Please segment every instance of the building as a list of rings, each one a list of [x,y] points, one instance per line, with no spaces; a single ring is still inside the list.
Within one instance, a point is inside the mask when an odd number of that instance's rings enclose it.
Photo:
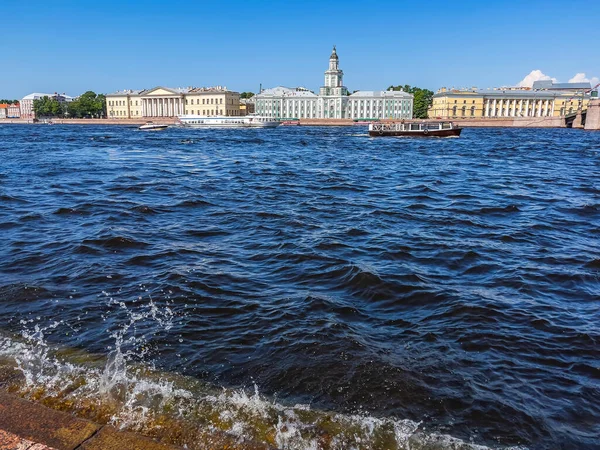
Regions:
[[[73,101],[73,97],[69,96],[65,94],[57,94],[33,93],[26,96],[21,100],[20,105],[20,118],[32,119],[36,118],[35,112],[33,107],[34,101],[47,97],[54,99],[62,103],[67,103]]]
[[[589,82],[563,83],[558,83],[551,80],[539,80],[534,82],[532,88],[534,90],[550,90],[554,91],[577,92],[583,90],[590,90],[591,86]]]
[[[8,116],[8,104],[0,104],[0,119],[6,119]]]
[[[517,88],[513,87],[490,89],[450,89],[442,88],[434,95],[432,104],[428,111],[429,118],[485,118],[508,117],[560,117],[574,112],[586,106],[590,98],[591,83],[555,83],[549,82],[534,82],[534,88]]]
[[[329,58],[329,65],[325,73],[324,85],[320,89],[318,95],[305,88],[288,88],[281,86],[264,90],[253,97],[256,112],[263,115],[285,119],[325,118],[332,119],[407,119],[412,118],[413,108],[413,95],[400,91],[358,91],[350,95],[347,89],[343,84],[343,72],[339,67],[339,58],[335,46]]]
[[[175,117],[179,115],[190,114],[208,116],[220,115],[229,116],[240,116],[240,104],[239,93],[228,90],[224,87],[218,86],[207,88],[173,88],[157,87],[145,90],[125,90],[106,95],[107,114],[108,118],[121,119],[167,117]]]
[[[320,117],[317,112],[318,96],[309,90],[301,87],[295,88],[289,88],[281,86],[273,88],[266,89],[252,98],[255,105],[255,111],[259,114],[270,117],[285,118],[316,118]]]
[[[240,115],[244,116],[249,114],[253,114],[255,111],[255,105],[253,101],[249,99],[245,98],[241,99],[240,100]]]
[[[7,110],[7,118],[20,118],[20,104],[18,103],[12,103],[14,104],[9,104]]]

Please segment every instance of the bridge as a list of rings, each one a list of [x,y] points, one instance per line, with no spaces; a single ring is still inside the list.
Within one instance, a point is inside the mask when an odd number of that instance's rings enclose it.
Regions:
[[[588,103],[588,108],[579,110],[564,116],[564,126],[568,128],[577,128],[589,130],[600,130],[600,99],[593,99]]]

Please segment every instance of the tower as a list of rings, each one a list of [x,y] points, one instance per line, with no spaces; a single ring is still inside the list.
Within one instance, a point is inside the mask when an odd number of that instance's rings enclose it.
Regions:
[[[325,72],[325,84],[320,88],[319,97],[319,108],[321,117],[326,118],[343,118],[345,107],[347,100],[347,90],[343,83],[343,71],[339,69],[339,60],[335,44],[329,59],[329,64],[328,68]]]
[[[329,65],[328,69],[325,73],[325,82],[324,86],[331,88],[341,87],[343,78],[343,71],[339,69],[339,59],[337,54],[335,44],[329,59]]]

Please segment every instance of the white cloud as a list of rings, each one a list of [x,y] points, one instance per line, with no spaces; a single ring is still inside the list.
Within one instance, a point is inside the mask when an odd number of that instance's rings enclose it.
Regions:
[[[591,82],[592,87],[600,83],[600,79],[597,77],[587,78],[585,73],[578,73],[568,81],[571,83]]]
[[[532,87],[535,81],[544,80],[552,80],[553,82],[557,82],[557,79],[544,74],[541,70],[532,70],[524,79],[519,82],[517,86],[522,87]]]

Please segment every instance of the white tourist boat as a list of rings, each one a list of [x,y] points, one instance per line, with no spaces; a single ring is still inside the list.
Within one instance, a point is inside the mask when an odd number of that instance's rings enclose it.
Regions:
[[[252,127],[269,128],[273,128],[279,126],[282,122],[280,120],[270,117],[262,116],[258,114],[254,113],[253,114],[249,114],[243,117],[247,126]]]
[[[168,128],[168,125],[164,124],[155,124],[151,121],[149,121],[142,125],[138,128],[139,130],[150,131],[157,131],[162,130]]]
[[[189,115],[179,115],[178,118],[181,124],[186,127],[197,128],[245,128],[249,127],[266,128],[271,128],[276,127],[281,124],[280,120],[256,114],[251,114],[246,116],[211,116]]]

